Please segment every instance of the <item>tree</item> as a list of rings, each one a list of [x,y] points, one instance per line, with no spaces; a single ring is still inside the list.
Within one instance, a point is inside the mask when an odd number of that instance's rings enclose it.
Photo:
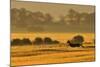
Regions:
[[[30,40],[27,38],[23,38],[25,39],[20,40],[22,39],[14,39],[11,41],[11,45],[31,45],[32,44]]]
[[[76,15],[76,11],[72,9],[71,8],[68,12],[68,15],[67,15],[69,18],[69,22],[73,23],[75,21]]]
[[[34,39],[36,40],[33,41],[33,44],[39,44],[37,45],[42,44],[43,44],[43,42],[42,38],[38,37]]]
[[[82,43],[84,40],[83,36],[79,35],[78,35],[73,38],[73,39],[77,41],[79,42],[77,43]]]
[[[75,47],[79,47],[83,45],[81,44],[85,41],[84,40],[83,36],[79,35],[78,35],[72,38],[74,39],[71,40],[69,40],[66,42],[70,45],[68,46]]]
[[[49,14],[47,14],[49,13],[45,14],[45,22],[52,22],[53,21],[53,17]]]
[[[51,38],[47,37],[45,38],[44,39],[44,43],[47,44],[52,44],[53,42]]]
[[[24,38],[22,41],[23,45],[27,44],[28,45],[32,44],[30,40],[28,38]]]
[[[56,40],[55,41],[54,39],[53,44],[59,44],[60,42]]]
[[[21,45],[22,43],[20,39],[14,39],[11,41],[11,45]]]

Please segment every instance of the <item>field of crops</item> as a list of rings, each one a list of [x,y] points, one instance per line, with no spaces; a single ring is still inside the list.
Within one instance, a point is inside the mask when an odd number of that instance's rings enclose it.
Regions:
[[[32,65],[45,64],[58,63],[62,63],[77,62],[92,61],[96,60],[95,59],[95,51],[93,47],[89,48],[90,47],[86,48],[88,47],[81,48],[83,47],[73,48],[69,47],[63,44],[56,44],[54,45],[37,45],[39,46],[35,45],[21,46],[12,46],[11,49],[11,66],[15,66],[26,65]]]

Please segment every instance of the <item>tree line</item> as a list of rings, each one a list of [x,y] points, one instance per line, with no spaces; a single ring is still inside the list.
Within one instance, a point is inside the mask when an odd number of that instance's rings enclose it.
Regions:
[[[31,40],[27,38],[21,39],[15,39],[11,40],[11,44],[12,46],[17,45],[21,46],[22,45],[33,45],[31,44],[38,45],[44,45],[42,44],[47,45],[61,44],[59,43],[61,42],[57,40],[53,40],[49,37],[46,37],[43,39],[39,37],[37,37],[33,40],[35,41],[31,41]],[[80,35],[76,35],[78,36],[74,36],[70,41],[69,39],[66,43],[67,46],[67,44],[72,47],[81,47],[84,41],[84,37]]]
[[[94,29],[95,18],[95,14],[94,12],[92,13],[88,13],[82,12],[84,13],[79,13],[79,12],[73,9],[70,9],[67,13],[66,11],[65,16],[62,15],[58,16],[58,20],[55,20],[52,14],[48,13],[44,13],[40,11],[33,12],[28,10],[24,8],[19,8],[21,9],[16,8],[12,8],[11,11],[11,19],[12,31],[17,32],[15,31],[19,32],[30,31],[34,32],[37,31],[39,32],[44,31],[56,31],[60,32],[62,31],[64,32],[73,30],[72,32],[74,32],[76,30],[78,31],[78,29],[82,29],[79,31],[85,31],[87,30],[83,30],[83,29],[85,25],[85,29],[86,27],[88,31],[93,31]],[[66,29],[66,30],[63,29],[67,28]],[[72,29],[76,29],[75,30],[74,30]],[[92,27],[94,28],[91,28]],[[68,28],[70,29],[67,29]]]
[[[54,16],[53,18],[52,14],[40,12],[41,11],[33,12],[28,10],[24,8],[19,9],[15,8],[12,8],[11,11],[11,19],[13,23],[19,22],[19,24],[23,24],[23,22],[28,24],[29,23],[34,23],[32,24],[37,23],[39,24],[44,23],[44,24],[49,23],[58,22],[58,25],[60,23],[64,24],[68,24],[66,23],[68,22],[72,24],[76,24],[87,23],[91,23],[95,21],[95,13],[94,12],[92,13],[85,13],[87,12],[80,13],[77,11],[73,9],[69,9],[69,11],[65,13],[65,16],[61,15],[57,17],[59,17],[59,20],[57,21],[52,21],[54,20]]]
[[[60,42],[56,40],[52,40],[51,38],[47,37],[43,39],[39,37],[36,37],[34,41],[31,41],[31,40],[27,38],[21,39],[13,39],[11,42],[12,45],[30,45],[34,44],[38,45],[45,44],[59,44]]]

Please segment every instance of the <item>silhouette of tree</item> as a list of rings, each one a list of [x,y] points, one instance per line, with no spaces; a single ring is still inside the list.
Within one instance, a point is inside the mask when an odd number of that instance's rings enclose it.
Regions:
[[[12,10],[11,8],[11,24],[14,24],[12,25],[17,24],[15,25],[19,24],[16,22],[20,22],[18,21],[19,17],[19,10],[17,8],[13,8]]]
[[[73,39],[77,41],[79,42],[77,43],[82,43],[84,40],[83,36],[79,35],[78,35],[73,38]]]
[[[36,40],[33,41],[33,44],[38,44],[36,45],[43,44],[43,42],[42,38],[38,37],[34,39]]]
[[[59,32],[64,31],[64,32],[66,31],[70,32],[70,31],[72,32],[74,28],[75,33],[76,32],[79,31],[80,33],[80,31],[84,32],[85,31],[94,32],[95,28],[94,29],[95,25],[95,15],[94,11],[93,13],[86,13],[88,12],[84,13],[86,12],[81,13],[73,9],[70,9],[66,15],[60,15],[60,16],[56,21],[54,18],[52,15],[52,14],[40,12],[40,11],[33,12],[26,9],[27,8],[22,8],[18,9],[16,8],[12,8],[11,11],[11,20],[12,28],[11,28],[13,32],[24,32],[28,31],[33,32],[50,31],[58,31],[58,27],[59,28]],[[84,25],[87,30],[83,30],[84,27]],[[69,27],[67,28],[70,28],[66,30],[64,30],[65,28]],[[72,30],[68,30],[70,29],[71,29]],[[77,31],[76,29],[77,27]]]
[[[69,40],[66,42],[70,45],[68,46],[74,47],[78,47],[82,46],[82,44],[84,40],[83,36],[79,35],[75,36],[72,40]]]
[[[76,11],[75,22],[77,24],[81,24],[81,14],[77,12]]]
[[[11,41],[11,45],[21,45],[22,43],[23,42],[19,39],[14,39]]]
[[[47,37],[45,38],[44,39],[44,43],[47,44],[52,44],[53,42],[51,38]]]
[[[69,22],[74,23],[76,16],[76,11],[72,9],[71,8],[68,12],[68,15],[67,15],[69,18]]]
[[[53,19],[53,18],[50,14],[46,13],[48,14],[45,14],[45,22],[48,22],[46,23],[50,22],[51,23]]]
[[[27,38],[23,38],[25,39],[20,40],[22,39],[14,39],[11,41],[11,45],[31,45],[32,44],[30,40]]]
[[[81,20],[82,16],[81,13],[78,12],[73,9],[70,9],[67,16],[68,16],[69,20],[69,22],[70,22],[77,25],[77,24],[81,24],[82,21]]]
[[[59,44],[60,42],[56,40],[55,41],[54,39],[53,44]]]
[[[23,45],[27,44],[25,45],[31,45],[32,43],[28,38],[24,38],[22,41]]]

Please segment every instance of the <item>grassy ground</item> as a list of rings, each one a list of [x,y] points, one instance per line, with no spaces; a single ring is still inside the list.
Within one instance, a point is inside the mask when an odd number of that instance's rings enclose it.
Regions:
[[[11,64],[12,66],[27,65],[31,65],[44,64],[59,63],[63,63],[67,62],[65,63],[74,62],[79,62],[90,61],[94,61],[95,59],[95,52],[94,48],[80,48],[82,47],[78,48],[72,48],[62,44],[63,45],[50,45],[44,46],[46,45],[38,46],[33,45],[25,46],[12,46],[11,49]]]

